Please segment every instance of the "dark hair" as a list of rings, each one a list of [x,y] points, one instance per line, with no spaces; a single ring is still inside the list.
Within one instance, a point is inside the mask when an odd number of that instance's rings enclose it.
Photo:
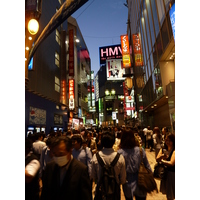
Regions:
[[[125,128],[127,129],[122,130],[122,134],[120,147],[123,148],[128,149],[135,148],[133,147],[138,146],[136,141],[135,139],[135,135],[133,134],[138,133],[136,130],[132,130],[129,128]]]
[[[166,139],[169,139],[173,144],[174,150],[175,148],[175,135],[171,133],[169,133],[166,137]]]
[[[72,141],[70,137],[64,136],[58,136],[54,138],[53,137],[52,144],[52,148],[58,145],[63,141],[64,142],[66,146],[66,150],[69,151],[72,149]]]
[[[101,143],[103,147],[108,148],[112,148],[113,144],[114,146],[115,141],[115,137],[113,133],[108,131],[104,132],[103,131]]]
[[[71,136],[72,141],[76,141],[82,145],[83,139],[81,135],[82,134],[73,134],[72,138]]]

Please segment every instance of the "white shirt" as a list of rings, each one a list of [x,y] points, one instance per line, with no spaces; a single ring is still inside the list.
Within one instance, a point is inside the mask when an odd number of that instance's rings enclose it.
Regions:
[[[41,155],[43,147],[47,146],[46,145],[46,143],[42,141],[38,140],[37,141],[33,143],[33,149],[34,153],[39,154]]]
[[[114,167],[115,174],[116,178],[116,181],[120,184],[124,184],[126,181],[126,174],[125,161],[123,155],[120,155],[120,156],[115,166]],[[114,151],[113,148],[103,148],[100,152],[99,150],[99,154],[105,163],[111,163],[115,157],[117,153],[117,152]],[[96,155],[97,154],[94,154],[92,160],[92,169],[91,178],[98,181],[99,183],[100,179],[101,169],[100,163],[99,165]]]

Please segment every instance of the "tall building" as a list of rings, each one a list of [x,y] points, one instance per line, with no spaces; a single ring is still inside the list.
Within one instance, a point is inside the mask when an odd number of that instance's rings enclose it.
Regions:
[[[29,65],[28,78],[28,82],[25,89],[25,133],[35,131],[43,131],[47,134],[51,131],[63,130],[68,128],[70,126],[83,124],[83,117],[87,115],[88,111],[87,102],[87,74],[90,74],[90,69],[91,71],[89,52],[75,18],[69,17],[46,38],[40,45],[36,51]],[[51,0],[49,1],[42,1],[42,12],[39,21],[40,28],[37,36],[39,36],[52,17],[59,9],[64,1],[58,0]]]
[[[165,126],[169,127],[173,132],[175,129],[175,58],[175,0],[127,0],[128,12],[128,21],[127,32],[129,37],[129,41],[133,48],[133,63],[132,63],[134,71],[134,85],[136,97],[136,106],[143,126],[157,126],[161,128]],[[138,64],[139,60],[143,64]]]

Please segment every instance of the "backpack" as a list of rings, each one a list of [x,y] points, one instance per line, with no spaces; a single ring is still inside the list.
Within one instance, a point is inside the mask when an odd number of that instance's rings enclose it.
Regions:
[[[114,167],[118,160],[120,156],[120,154],[118,153],[110,164],[105,164],[97,151],[96,155],[98,162],[101,166],[102,167],[102,171],[99,183],[97,183],[96,195],[95,196],[94,200],[120,200],[120,185],[116,182],[115,175]]]

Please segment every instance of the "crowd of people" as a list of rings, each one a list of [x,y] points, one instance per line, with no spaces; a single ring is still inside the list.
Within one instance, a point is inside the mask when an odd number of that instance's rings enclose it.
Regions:
[[[118,185],[122,185],[123,192],[126,200],[140,200],[146,200],[147,193],[140,190],[137,184],[138,173],[141,161],[140,152],[140,147],[142,147],[143,162],[146,168],[153,172],[148,161],[145,150],[147,148],[155,152],[155,158],[157,162],[161,162],[168,167],[168,174],[167,178],[161,181],[160,188],[160,192],[166,195],[167,199],[171,200],[175,199],[175,135],[170,133],[166,127],[159,129],[159,127],[154,127],[152,131],[150,126],[143,129],[140,127],[130,127],[109,127],[94,129],[69,130],[65,132],[52,132],[47,135],[41,133],[29,134],[25,141],[25,200],[32,200],[58,200],[62,199],[79,200],[89,200],[95,198],[102,171],[102,169],[98,161],[97,154],[102,158],[105,164],[110,164],[118,152],[120,155],[114,168],[116,181]]]

